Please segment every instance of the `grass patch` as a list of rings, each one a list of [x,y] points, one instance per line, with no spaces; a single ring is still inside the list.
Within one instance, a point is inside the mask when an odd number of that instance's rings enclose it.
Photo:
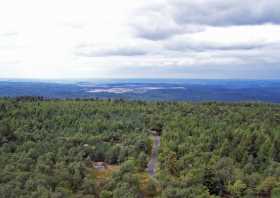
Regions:
[[[111,177],[114,171],[115,172],[120,170],[120,166],[118,165],[108,165],[106,169],[102,170],[97,170],[99,171],[94,170],[95,176],[97,181],[100,180],[106,180],[106,179]]]

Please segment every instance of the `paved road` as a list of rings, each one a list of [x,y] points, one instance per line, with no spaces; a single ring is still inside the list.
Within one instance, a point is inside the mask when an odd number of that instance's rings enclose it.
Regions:
[[[158,159],[158,152],[160,144],[160,136],[154,136],[153,139],[154,140],[152,150],[151,158],[147,166],[147,169],[146,169],[149,175],[153,177],[155,174],[156,170],[156,166]]]

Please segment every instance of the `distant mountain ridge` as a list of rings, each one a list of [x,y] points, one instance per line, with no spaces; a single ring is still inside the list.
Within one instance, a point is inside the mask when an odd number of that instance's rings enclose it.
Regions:
[[[61,80],[49,81],[45,81],[27,80],[23,81],[15,80],[0,80],[0,97],[34,96],[42,96],[46,98],[56,98],[60,99],[67,98],[95,98],[106,99],[110,98],[115,99],[169,101],[196,101],[194,102],[207,101],[236,102],[246,101],[280,103],[280,80],[180,80],[176,79],[156,80],[135,79],[133,80],[111,80],[99,80],[77,81],[73,80],[65,81]]]

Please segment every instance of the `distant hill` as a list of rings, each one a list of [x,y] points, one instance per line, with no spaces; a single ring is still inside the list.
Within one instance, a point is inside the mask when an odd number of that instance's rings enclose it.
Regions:
[[[280,81],[274,80],[201,80],[171,80],[110,80],[88,81],[19,81],[15,80],[11,81],[0,81],[0,96],[4,97],[5,96],[13,97],[22,96],[42,96],[46,98],[104,98],[136,100],[186,101],[221,101],[225,102],[248,101],[257,101],[279,103],[280,101]]]

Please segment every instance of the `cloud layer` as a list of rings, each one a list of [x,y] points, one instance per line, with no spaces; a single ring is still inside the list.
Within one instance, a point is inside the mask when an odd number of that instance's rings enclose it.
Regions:
[[[236,78],[280,78],[280,60],[279,56],[280,48],[280,0],[246,0],[197,0],[193,1],[185,0],[127,0],[115,1],[105,0],[97,2],[89,0],[79,2],[74,0],[48,1],[28,0],[24,2],[17,0],[0,2],[0,78],[103,78],[128,78],[132,77],[143,78]]]
[[[280,1],[276,0],[257,0],[259,1],[251,0],[244,1],[242,0],[229,0],[225,1],[221,0],[198,0],[194,1],[180,0],[167,0],[156,4],[150,5],[139,10],[136,18],[136,22],[132,23],[137,36],[153,40],[158,40],[165,39],[177,34],[188,33],[195,33],[203,30],[205,26],[214,26],[218,27],[227,26],[258,25],[269,23],[272,24],[280,24],[280,14],[279,9],[280,5]]]
[[[184,24],[196,24],[200,25],[221,26],[244,25],[258,25],[267,23],[280,24],[280,15],[279,11],[280,3],[278,0],[257,0],[259,1],[251,0],[244,1],[242,0],[229,0],[225,1],[217,0],[200,0],[194,1],[174,0],[169,0],[169,4],[171,8],[174,19],[177,23]]]

